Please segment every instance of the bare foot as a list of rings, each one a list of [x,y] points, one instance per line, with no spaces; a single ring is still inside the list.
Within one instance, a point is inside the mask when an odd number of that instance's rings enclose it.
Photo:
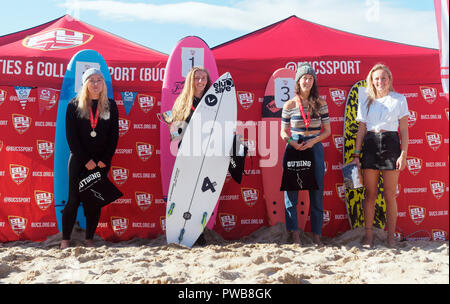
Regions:
[[[292,239],[294,244],[297,244],[301,246],[302,245],[299,234],[299,231],[292,231]]]
[[[322,246],[323,244],[320,238],[320,235],[316,234],[313,234],[313,241],[316,246]]]
[[[90,239],[88,240],[87,238],[84,242],[84,246],[87,247],[95,247],[94,241]]]
[[[365,235],[363,241],[363,247],[366,248],[372,248],[373,246],[373,237],[372,228],[366,228],[365,231]]]
[[[60,245],[60,249],[65,249],[69,247],[70,245],[70,240],[62,240]]]
[[[395,238],[393,237],[388,237],[387,240],[387,247],[390,248],[394,248],[396,244]]]

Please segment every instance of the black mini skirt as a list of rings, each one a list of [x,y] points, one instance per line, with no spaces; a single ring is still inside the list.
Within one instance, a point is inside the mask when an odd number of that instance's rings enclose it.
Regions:
[[[390,170],[396,170],[396,162],[401,153],[400,141],[398,132],[389,131],[387,132],[372,132],[370,131],[366,133],[363,142],[361,164],[361,169]]]

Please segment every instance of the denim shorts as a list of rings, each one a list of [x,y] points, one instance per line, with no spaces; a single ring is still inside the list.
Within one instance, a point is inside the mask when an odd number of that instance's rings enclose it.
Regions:
[[[401,153],[400,141],[398,132],[389,131],[387,132],[373,132],[369,131],[364,138],[363,142],[361,164],[361,169],[390,170],[396,170],[396,162]]]

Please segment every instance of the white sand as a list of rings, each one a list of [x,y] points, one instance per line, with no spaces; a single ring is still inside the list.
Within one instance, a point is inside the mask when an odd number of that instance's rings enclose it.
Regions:
[[[335,238],[324,240],[324,246],[315,248],[308,233],[302,235],[303,247],[289,243],[284,226],[280,224],[272,227],[264,227],[241,241],[225,241],[214,232],[207,230],[205,234],[208,245],[204,247],[195,247],[191,249],[176,245],[166,245],[164,235],[152,240],[139,239],[118,243],[108,243],[96,237],[97,248],[85,248],[82,244],[84,231],[73,231],[72,247],[64,250],[59,249],[61,234],[54,235],[42,243],[24,242],[16,242],[0,244],[0,283],[197,283],[339,283],[430,283],[449,284],[449,242],[413,241],[399,242],[395,248],[386,248],[385,243],[385,231],[376,230],[375,249],[366,249],[361,246],[363,229],[351,230]]]

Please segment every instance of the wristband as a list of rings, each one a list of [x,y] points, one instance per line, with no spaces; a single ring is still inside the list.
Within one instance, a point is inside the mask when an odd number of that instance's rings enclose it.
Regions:
[[[362,152],[360,151],[355,149],[353,153],[354,154],[358,155]]]
[[[289,145],[290,141],[294,140],[292,139],[294,138],[290,137],[287,142]]]

